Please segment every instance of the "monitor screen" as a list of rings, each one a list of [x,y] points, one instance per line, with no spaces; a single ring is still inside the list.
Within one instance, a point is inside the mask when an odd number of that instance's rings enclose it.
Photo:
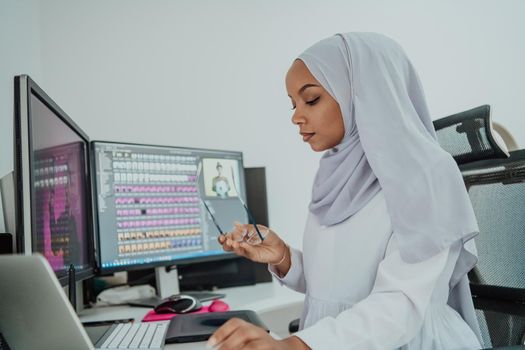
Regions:
[[[44,255],[63,284],[67,282],[67,275],[70,265],[74,265],[77,280],[91,276],[94,265],[93,232],[91,222],[91,204],[88,158],[89,141],[87,137],[57,105],[31,80],[25,75],[17,78],[17,95],[20,106],[16,115],[17,135],[16,139],[17,167],[16,185],[19,196],[17,208],[21,223],[17,227],[23,228],[22,250],[28,254],[37,252]],[[24,191],[29,195],[24,198]]]
[[[93,142],[93,159],[96,195],[98,234],[98,259],[102,271],[112,271],[226,258],[233,257],[231,253],[224,252],[217,240],[219,230],[205,207],[205,203],[222,231],[230,231],[235,221],[248,223],[247,214],[239,198],[246,200],[242,152],[221,151],[105,142]]]

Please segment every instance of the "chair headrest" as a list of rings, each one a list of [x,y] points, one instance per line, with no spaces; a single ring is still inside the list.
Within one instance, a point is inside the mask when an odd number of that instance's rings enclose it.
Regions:
[[[480,160],[504,158],[509,158],[509,153],[505,146],[499,143],[491,124],[490,105],[483,105],[478,107],[452,115],[433,121],[439,144],[453,156],[458,165],[472,162]]]

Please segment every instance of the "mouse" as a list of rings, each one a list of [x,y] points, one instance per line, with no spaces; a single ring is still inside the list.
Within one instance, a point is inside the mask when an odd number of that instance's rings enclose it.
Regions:
[[[229,305],[226,303],[222,301],[217,299],[218,300],[215,300],[209,305],[208,310],[211,312],[221,312],[228,311],[229,309]]]
[[[202,306],[201,302],[197,299],[189,295],[175,295],[165,300],[158,305],[154,308],[155,312],[160,314],[169,313],[175,313],[182,314],[191,312],[199,310]]]

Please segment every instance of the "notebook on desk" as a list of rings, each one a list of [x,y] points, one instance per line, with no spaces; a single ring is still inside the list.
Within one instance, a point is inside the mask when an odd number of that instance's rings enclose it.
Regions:
[[[46,260],[40,255],[27,256],[15,255],[0,255],[0,330],[9,346],[14,349],[90,350],[108,348],[133,349],[163,349],[165,336],[168,326],[168,322],[133,323],[84,328],[68,300],[54,273]]]

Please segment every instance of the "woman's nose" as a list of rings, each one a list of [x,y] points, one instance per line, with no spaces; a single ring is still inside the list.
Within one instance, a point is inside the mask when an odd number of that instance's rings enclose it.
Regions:
[[[291,120],[294,125],[297,125],[305,123],[306,119],[304,115],[302,114],[300,110],[296,108],[292,116]]]

